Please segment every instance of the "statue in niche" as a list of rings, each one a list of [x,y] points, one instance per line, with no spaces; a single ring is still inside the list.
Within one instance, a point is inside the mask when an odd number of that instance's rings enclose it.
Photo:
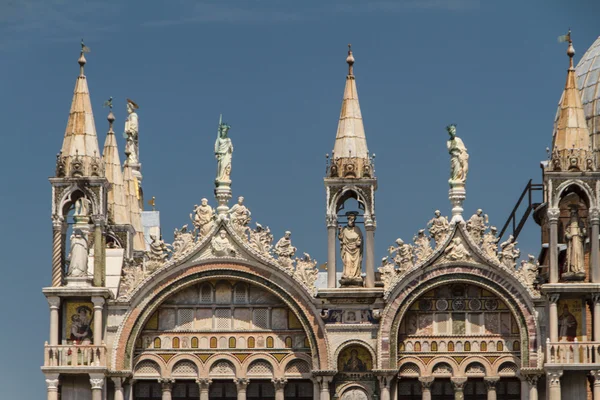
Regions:
[[[244,234],[247,229],[247,227],[251,220],[251,213],[248,208],[244,204],[244,197],[240,196],[238,199],[238,203],[233,206],[229,211],[230,217],[231,222],[236,232],[241,236],[245,238]]]
[[[187,224],[180,229],[174,229],[174,239],[172,247],[173,249],[173,256],[176,258],[186,252],[192,247],[194,242],[192,233],[188,232],[188,228]]]
[[[299,259],[296,259],[296,267],[294,275],[297,279],[305,284],[309,288],[314,288],[315,284],[318,274],[318,269],[316,268],[317,262],[316,260],[312,260],[308,253],[303,253],[303,257]]]
[[[431,247],[430,238],[425,234],[425,230],[421,229],[413,239],[415,246],[414,252],[416,257],[416,262],[418,263],[422,262],[426,259],[431,255],[433,251]]]
[[[468,162],[469,156],[466,148],[462,140],[456,136],[456,124],[452,124],[446,127],[450,137],[447,142],[447,146],[451,159],[451,172],[449,182],[451,188],[458,186],[463,186],[465,185],[468,172]]]
[[[228,136],[228,132],[231,127],[227,124],[222,122],[222,115],[219,120],[218,133],[214,149],[217,162],[217,172],[215,182],[217,187],[224,185],[222,184],[229,185],[231,182],[230,177],[233,148],[232,141]]]
[[[170,245],[165,243],[163,240],[156,235],[151,234],[150,237],[151,241],[150,245],[150,249],[147,253],[148,261],[147,267],[150,272],[152,272],[165,262],[168,257],[170,252]]]
[[[518,243],[515,239],[513,235],[509,235],[508,240],[500,244],[500,249],[499,258],[500,262],[506,266],[511,269],[515,269],[516,265],[516,261],[520,256],[520,250],[515,247]]]
[[[217,257],[235,257],[236,253],[235,249],[229,240],[227,233],[224,229],[221,229],[218,234],[212,238],[211,242],[211,246],[212,254]]]
[[[130,99],[127,99],[127,108],[128,116],[125,122],[124,137],[126,140],[125,154],[127,155],[127,163],[138,163],[138,137],[139,129],[137,112],[134,111],[140,107],[135,102]]]
[[[462,242],[460,238],[456,237],[452,239],[452,240],[448,246],[444,251],[447,259],[451,261],[458,261],[467,260],[471,258],[471,256],[469,252]]]
[[[255,250],[268,256],[272,256],[270,254],[272,247],[273,236],[270,231],[269,227],[264,228],[260,223],[256,223],[256,230],[249,230],[250,244]]]
[[[293,258],[296,251],[296,247],[292,246],[291,239],[291,231],[286,231],[283,237],[276,243],[275,247],[274,252],[278,257],[278,262],[285,268],[289,270],[293,269]]]
[[[538,275],[539,266],[539,262],[536,260],[535,256],[528,254],[528,260],[521,260],[521,267],[519,271],[519,274],[522,278],[525,283],[528,287],[533,288],[535,282]]]
[[[193,214],[190,214],[190,218],[192,221],[196,230],[199,232],[200,237],[205,237],[213,228],[215,224],[215,216],[213,208],[208,204],[208,200],[202,197],[200,206],[196,205],[195,204]]]
[[[345,227],[338,226],[338,238],[340,242],[340,253],[343,265],[343,271],[341,281],[343,285],[356,286],[363,284],[361,275],[362,269],[363,243],[363,238],[361,230],[357,227],[355,223],[358,212],[347,212],[346,214],[348,221]]]
[[[72,277],[84,277],[88,276],[88,241],[85,233],[78,229],[76,229],[70,237],[70,252],[67,260],[68,266],[68,271],[67,276]]]
[[[565,238],[567,242],[567,252],[564,267],[564,271],[562,275],[563,279],[570,280],[581,280],[585,278],[584,263],[584,246],[586,235],[586,230],[583,222],[578,213],[578,205],[571,205],[570,210],[570,217],[569,222],[565,229]]]
[[[74,207],[74,211],[73,216],[76,223],[89,223],[89,217],[91,201],[83,196],[75,201]]]
[[[413,246],[409,244],[405,244],[402,239],[398,238],[395,242],[398,247],[391,246],[387,249],[391,257],[395,251],[396,255],[393,257],[394,263],[399,267],[399,272],[403,272],[409,269],[413,266]]]
[[[431,236],[434,240],[436,242],[436,246],[440,244],[444,239],[449,229],[449,223],[447,217],[441,215],[441,211],[436,210],[434,214],[435,216],[428,222],[429,232]]]
[[[484,233],[487,228],[486,224],[489,222],[488,215],[483,213],[483,209],[478,209],[474,215],[468,220],[466,224],[466,228],[474,242],[479,245],[482,243]]]
[[[497,232],[497,228],[494,226],[490,227],[490,232],[485,233],[482,240],[483,240],[482,247],[483,251],[491,258],[498,261],[498,242],[500,238],[496,237]]]

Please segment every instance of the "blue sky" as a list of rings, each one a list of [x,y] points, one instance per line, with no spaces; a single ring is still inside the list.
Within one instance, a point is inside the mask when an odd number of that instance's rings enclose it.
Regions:
[[[277,239],[289,228],[299,252],[308,252],[321,263],[326,259],[323,180],[326,155],[333,147],[346,70],[346,43],[353,43],[357,82],[370,152],[375,153],[378,178],[376,260],[398,236],[408,241],[431,217],[435,208],[450,214],[445,125],[455,121],[471,156],[465,215],[483,207],[493,225],[502,226],[528,180],[541,181],[539,165],[551,140],[552,123],[568,67],[565,45],[555,40],[571,26],[578,59],[598,35],[600,3],[592,1],[395,0],[391,1],[328,0],[324,1],[247,0],[142,2],[43,0],[14,0],[0,3],[0,110],[4,154],[0,159],[3,180],[0,264],[4,275],[0,305],[5,327],[0,334],[4,349],[0,383],[6,398],[43,398],[46,387],[40,370],[43,343],[48,338],[48,307],[40,289],[50,284],[51,225],[49,176],[53,174],[56,153],[60,150],[78,68],[77,61],[81,36],[92,50],[86,68],[100,144],[105,140],[107,110],[101,106],[110,95],[115,98],[116,131],[122,132],[127,96],[140,104],[140,144],[146,197],[156,196],[165,239],[171,242],[173,229],[187,223],[189,213],[202,197],[212,198],[215,163],[212,151],[219,112],[230,125],[235,149],[232,175],[234,196],[244,195],[255,220],[270,227]],[[539,235],[532,220],[520,239],[522,254],[538,253]]]

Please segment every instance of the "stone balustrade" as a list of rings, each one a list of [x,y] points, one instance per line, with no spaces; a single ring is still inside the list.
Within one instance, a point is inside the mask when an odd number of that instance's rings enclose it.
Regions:
[[[46,342],[44,349],[44,367],[75,367],[79,368],[92,367],[106,367],[106,360],[107,350],[104,344],[99,346],[95,345],[48,345]]]
[[[572,342],[551,342],[548,340],[546,344],[546,364],[558,364],[562,365],[569,364],[577,365],[586,364],[600,364],[600,342],[585,341],[579,342],[576,339]]]

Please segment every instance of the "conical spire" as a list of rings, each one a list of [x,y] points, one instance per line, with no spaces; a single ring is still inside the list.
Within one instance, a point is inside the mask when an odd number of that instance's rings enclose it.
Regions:
[[[368,151],[361,112],[360,108],[353,67],[355,60],[352,52],[351,45],[348,45],[348,55],[346,61],[349,67],[349,71],[347,76],[342,105],[333,153],[335,158],[347,157],[368,159]]]
[[[103,160],[105,167],[105,175],[111,186],[107,194],[108,206],[107,205],[109,219],[115,224],[120,225],[129,224],[129,216],[126,199],[123,177],[117,145],[113,127],[115,119],[112,109],[112,98],[107,102],[110,109],[107,119],[109,123],[109,128],[104,146],[103,155]]]
[[[569,58],[570,65],[568,70],[565,88],[559,103],[559,108],[553,135],[553,151],[560,152],[567,150],[580,149],[585,151],[589,151],[589,132],[581,99],[577,86],[573,58],[575,51],[573,47],[570,32],[566,37],[569,43],[567,54]]]
[[[73,98],[61,152],[59,156],[57,171],[57,176],[103,176],[104,174],[96,132],[91,102],[86,78],[84,74],[84,67],[86,63],[85,53],[90,51],[83,43],[78,61],[80,67],[80,72],[76,82]]]
[[[127,160],[125,162],[123,172],[123,177],[125,189],[126,204],[129,215],[129,221],[135,230],[135,234],[133,240],[133,247],[134,251],[144,251],[146,250],[142,224],[141,219],[141,211],[139,205],[139,183],[133,174],[133,171]]]

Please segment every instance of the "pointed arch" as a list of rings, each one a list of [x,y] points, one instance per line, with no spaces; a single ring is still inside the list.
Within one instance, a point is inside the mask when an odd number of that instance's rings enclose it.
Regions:
[[[581,180],[577,179],[571,179],[561,183],[556,189],[551,203],[552,207],[549,208],[559,208],[561,199],[564,197],[563,195],[566,191],[575,187],[581,192],[576,194],[580,195],[584,194],[583,198],[582,198],[589,208],[597,208],[598,206],[597,200],[594,194],[594,189],[590,187],[587,183]]]

